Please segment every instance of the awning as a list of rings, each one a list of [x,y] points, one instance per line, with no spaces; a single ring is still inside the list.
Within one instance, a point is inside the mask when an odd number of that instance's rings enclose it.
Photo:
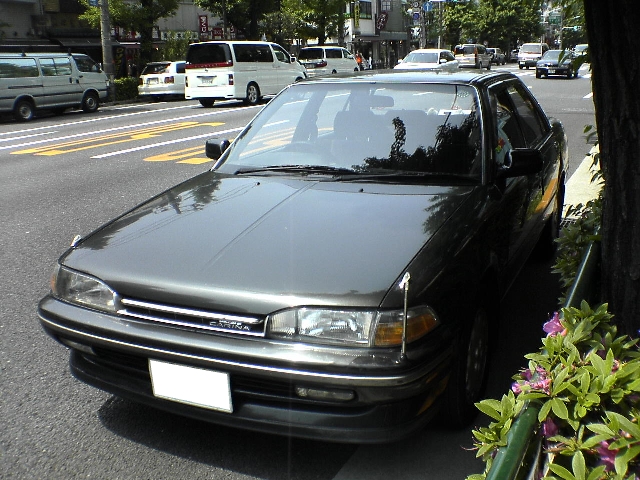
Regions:
[[[61,46],[67,48],[95,47],[100,48],[102,47],[102,41],[100,37],[59,37],[57,38],[51,38],[50,41],[57,43]],[[111,42],[112,46],[116,46],[119,45],[119,42],[112,39]]]

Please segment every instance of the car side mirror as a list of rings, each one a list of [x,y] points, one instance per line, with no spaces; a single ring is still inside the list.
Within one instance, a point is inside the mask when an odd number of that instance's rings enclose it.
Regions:
[[[230,145],[230,141],[227,139],[214,138],[206,141],[205,148],[205,152],[207,157],[212,159],[217,160],[221,157],[224,152]]]
[[[510,149],[509,156],[509,161],[498,169],[498,179],[503,179],[534,174],[542,171],[543,165],[543,157],[541,152],[537,149],[521,148]]]

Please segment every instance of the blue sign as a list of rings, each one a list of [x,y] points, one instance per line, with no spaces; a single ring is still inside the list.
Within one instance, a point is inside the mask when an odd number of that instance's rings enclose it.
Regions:
[[[89,6],[96,7],[99,5],[99,1],[97,0],[89,0]]]
[[[433,7],[433,5],[431,1],[430,1],[423,3],[423,9],[425,12],[429,12],[432,11]]]

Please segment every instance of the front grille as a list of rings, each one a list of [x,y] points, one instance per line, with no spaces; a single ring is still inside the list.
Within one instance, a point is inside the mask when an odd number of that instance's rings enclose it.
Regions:
[[[220,332],[263,337],[265,333],[265,322],[264,318],[234,315],[177,306],[166,305],[124,298],[120,300],[124,308],[119,310],[117,314],[145,321],[159,323],[176,327],[197,329],[212,332]]]

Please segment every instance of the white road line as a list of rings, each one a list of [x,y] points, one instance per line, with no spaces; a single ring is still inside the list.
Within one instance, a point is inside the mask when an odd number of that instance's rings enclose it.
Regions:
[[[93,159],[100,159],[138,151],[145,150],[178,143],[206,138],[210,138],[216,135],[241,131],[245,126],[214,132],[209,132],[205,134],[189,137],[151,144],[145,145],[124,150],[121,150],[89,157]]]

